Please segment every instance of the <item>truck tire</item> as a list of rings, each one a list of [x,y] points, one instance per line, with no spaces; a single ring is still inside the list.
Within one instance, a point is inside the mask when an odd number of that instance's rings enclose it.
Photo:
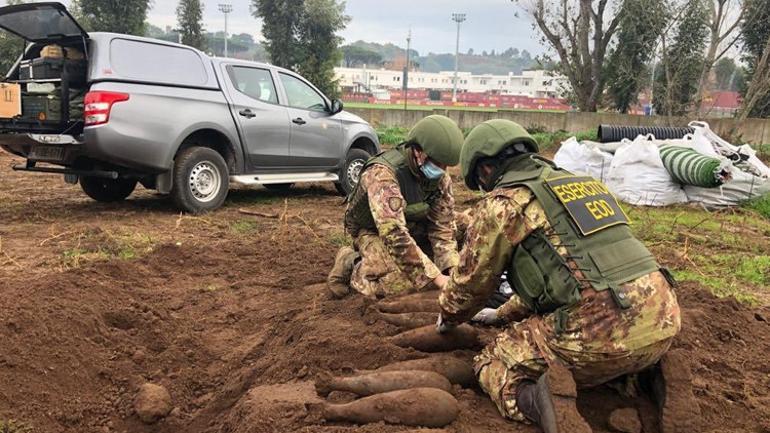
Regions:
[[[116,202],[124,200],[133,192],[137,184],[137,180],[123,179],[112,179],[84,176],[79,179],[82,190],[91,198],[99,202]]]
[[[346,196],[351,193],[359,181],[360,171],[371,156],[367,151],[355,148],[349,150],[347,154],[345,163],[339,174],[339,181],[335,185],[338,192],[342,195]]]
[[[194,214],[199,214],[215,210],[223,204],[227,196],[229,188],[229,173],[228,168],[222,156],[214,150],[206,147],[195,146],[182,150],[175,159],[173,178],[173,184],[171,195],[177,207],[182,210]]]

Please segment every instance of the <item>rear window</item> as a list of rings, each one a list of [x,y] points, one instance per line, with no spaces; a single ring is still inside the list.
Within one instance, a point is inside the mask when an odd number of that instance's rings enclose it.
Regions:
[[[201,57],[194,51],[186,48],[122,39],[114,39],[111,44],[110,55],[112,69],[115,74],[123,78],[134,79],[142,81],[184,85],[191,86],[204,86],[207,82],[207,74]]]
[[[43,5],[36,7],[30,4],[30,6],[16,12],[6,13],[0,16],[0,26],[25,38],[32,41],[61,38],[69,36],[77,36],[82,34],[82,30],[78,26],[72,18],[63,11],[51,6]]]

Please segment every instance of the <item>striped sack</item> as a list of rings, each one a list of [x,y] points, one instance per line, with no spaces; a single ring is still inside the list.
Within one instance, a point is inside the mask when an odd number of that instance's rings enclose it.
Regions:
[[[678,183],[685,185],[690,185],[708,188],[718,187],[730,179],[729,165],[729,161],[722,161],[719,159],[703,155],[690,148],[671,145],[664,145],[660,147],[660,155],[664,166],[674,180]]]

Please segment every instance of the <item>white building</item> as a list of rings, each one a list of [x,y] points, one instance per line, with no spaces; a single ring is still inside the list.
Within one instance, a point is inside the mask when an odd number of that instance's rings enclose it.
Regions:
[[[563,77],[554,77],[544,70],[529,70],[520,75],[511,74],[505,75],[494,75],[490,74],[474,75],[468,72],[458,72],[458,92],[487,93],[528,96],[533,98],[558,97],[562,86],[566,81]],[[374,93],[385,90],[400,90],[403,86],[403,73],[399,71],[380,69],[354,68],[347,68],[337,67],[334,72],[343,89],[367,89]],[[409,73],[409,90],[427,90],[452,91],[454,82],[454,71],[444,71],[436,73],[413,71]]]

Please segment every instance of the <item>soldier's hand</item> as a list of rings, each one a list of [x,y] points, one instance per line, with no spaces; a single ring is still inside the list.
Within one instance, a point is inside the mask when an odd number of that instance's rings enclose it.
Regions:
[[[437,325],[437,332],[440,334],[444,334],[453,330],[456,326],[455,324],[445,321],[442,314],[440,313],[439,313],[437,322],[436,327]]]
[[[498,314],[498,310],[493,308],[484,308],[471,319],[472,322],[480,323],[486,325],[494,325],[498,324],[502,321]]]

